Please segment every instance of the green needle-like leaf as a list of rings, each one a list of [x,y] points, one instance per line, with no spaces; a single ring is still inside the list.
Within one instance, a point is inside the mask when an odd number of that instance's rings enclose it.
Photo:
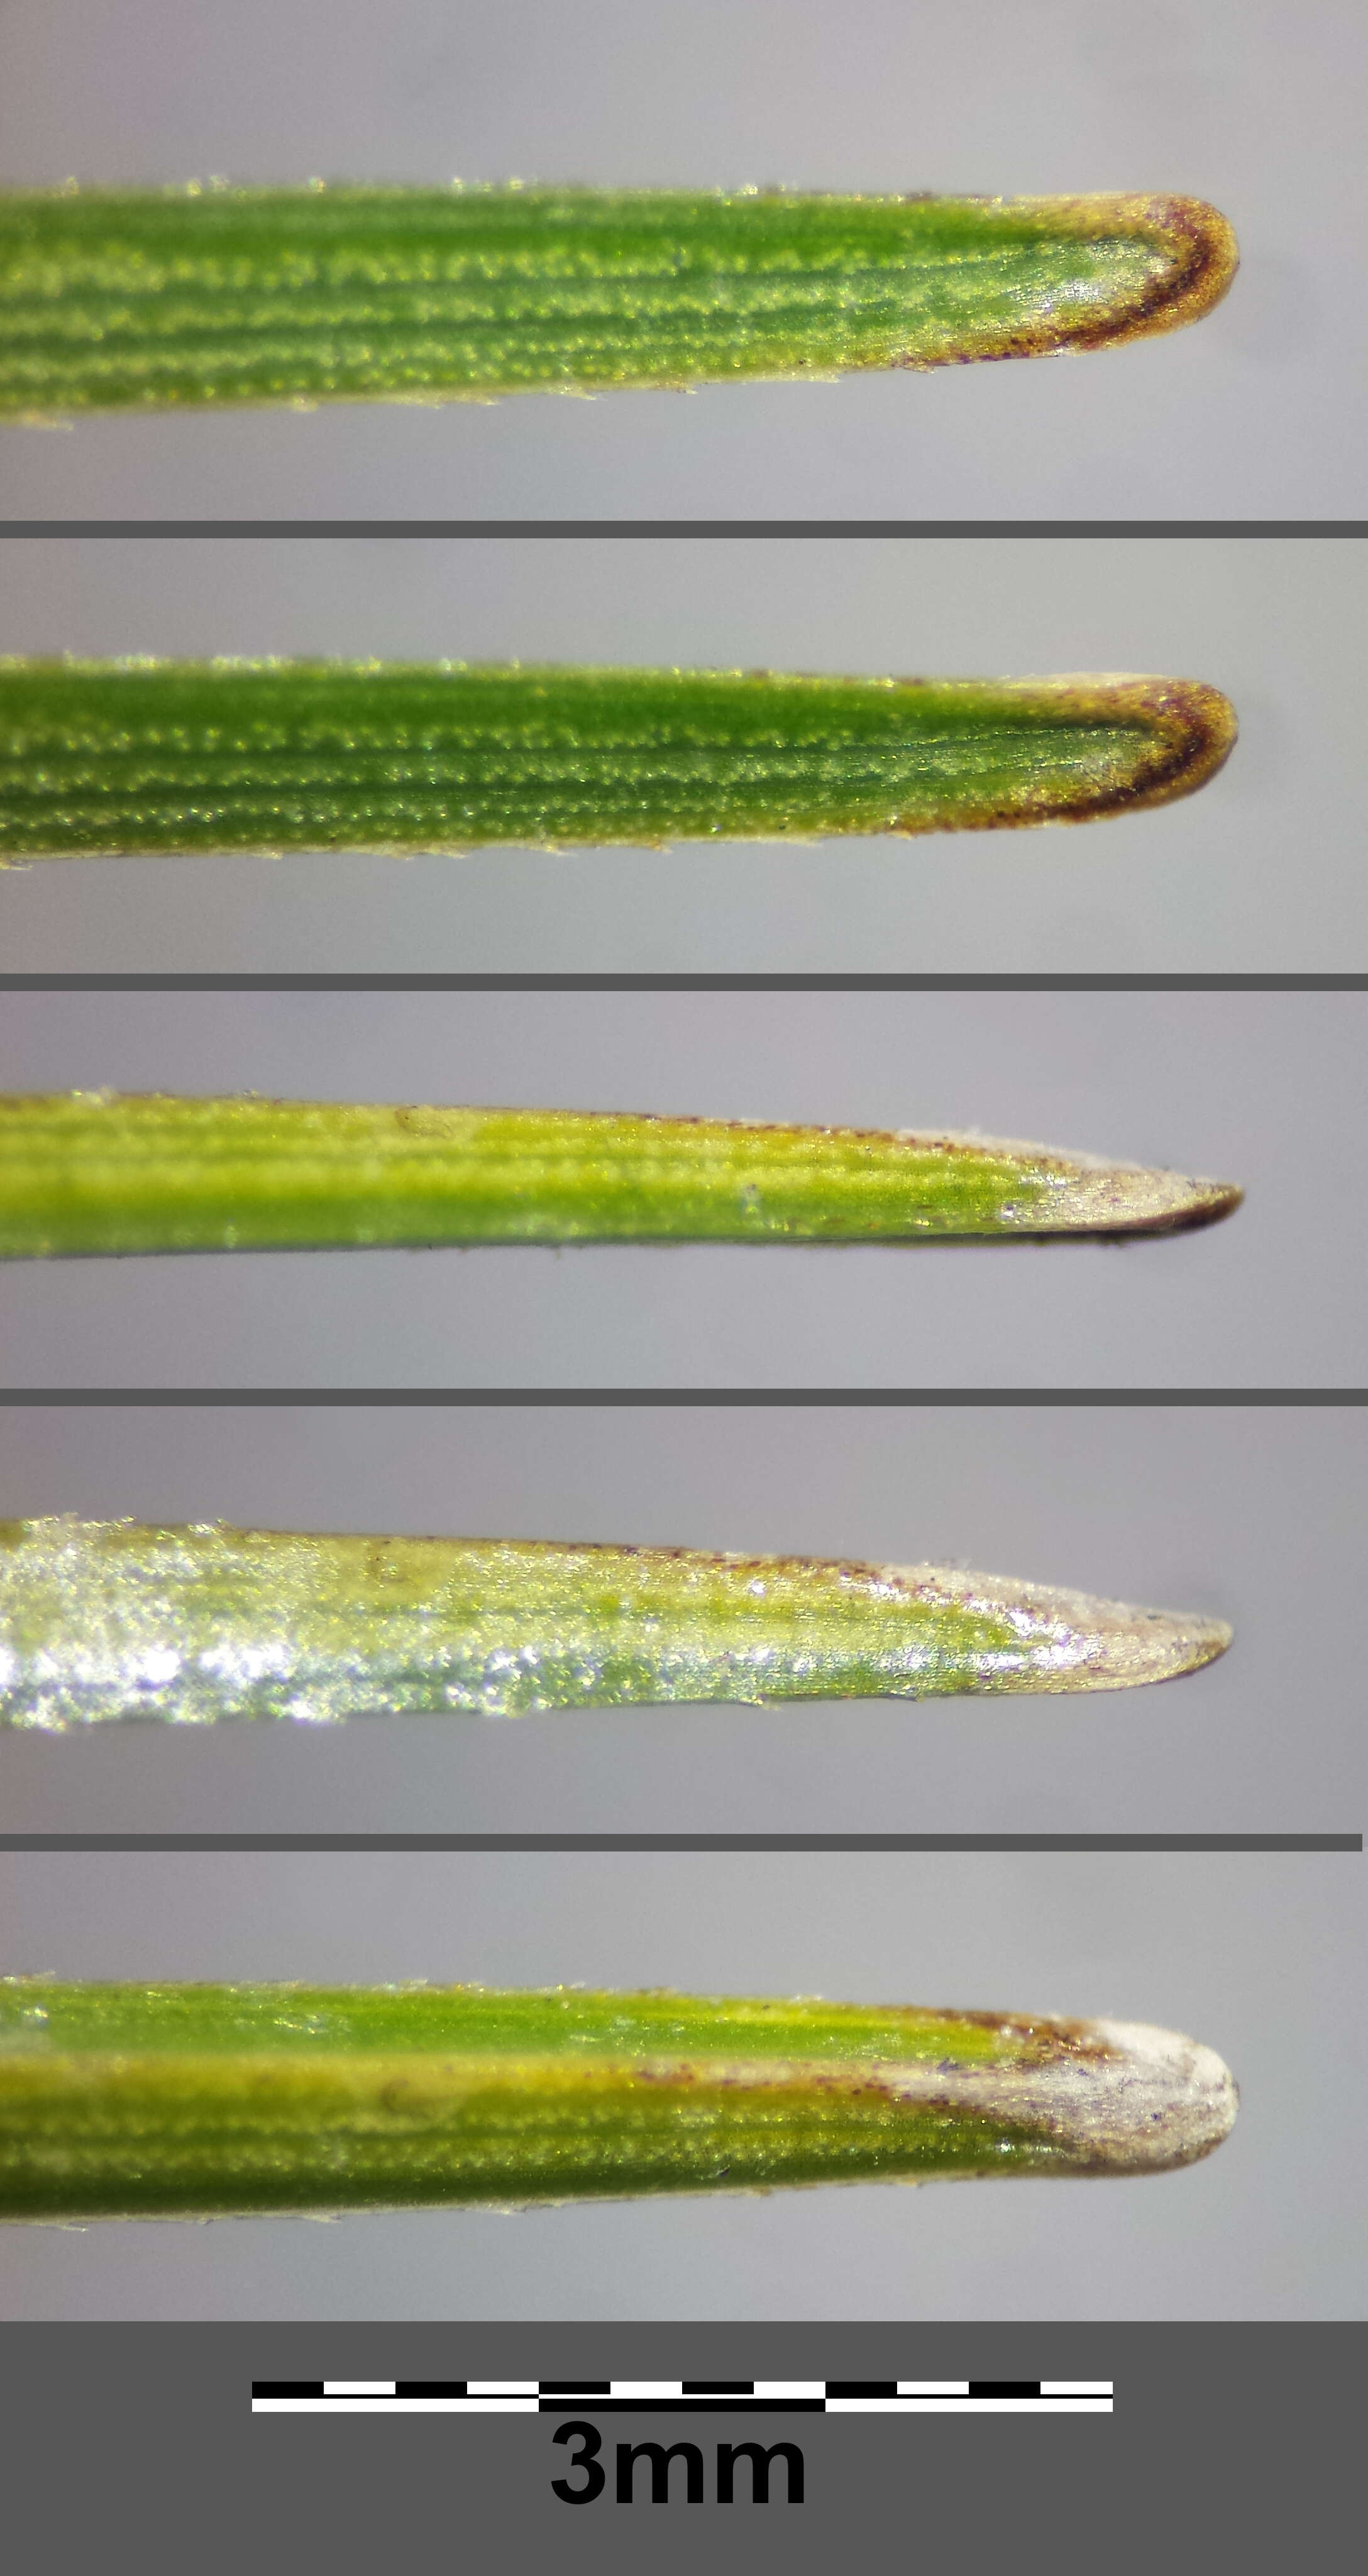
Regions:
[[[329,1990],[295,1986],[84,1986],[20,1978],[0,1981],[0,2217],[40,2219],[529,2202],[943,2176],[1140,2174],[1171,2169],[1206,2155],[1230,2132],[1238,2096],[1229,2071],[1211,2050],[1165,2030],[1119,2022],[669,1995],[403,1987]]]
[[[663,386],[1044,354],[1163,332],[1199,317],[1226,292],[1238,260],[1232,231],[1215,209],[1185,197],[1121,196],[1014,200],[499,187],[231,189],[136,192],[68,191],[0,196],[0,412],[40,417],[98,407],[440,399],[528,390]]]
[[[1015,1580],[955,1570],[593,1544],[256,1532],[212,1524],[167,1528],[50,1518],[0,1524],[0,1724],[48,1730],[135,1717],[198,1725],[226,1718],[290,1718],[315,1723],[378,1712],[467,1712],[493,1717],[586,1706],[1112,1689],[1171,1678],[1206,1665],[1229,1646],[1231,1629],[1213,1618],[1143,1609]]]
[[[1190,1229],[1227,1215],[1242,1198],[1236,1186],[988,1139],[595,1113],[389,1106],[83,1093],[0,1097],[0,1257],[288,1247],[686,1242],[903,1244],[956,1239],[1117,1238]]]
[[[439,664],[83,662],[0,660],[0,859],[285,850],[459,851],[485,845],[662,844],[676,838],[766,839],[978,829],[1081,820],[1164,803],[1199,788],[1226,760],[1236,735],[1233,709],[1217,691],[1197,682],[1117,676],[981,682],[830,678],[767,674]]]

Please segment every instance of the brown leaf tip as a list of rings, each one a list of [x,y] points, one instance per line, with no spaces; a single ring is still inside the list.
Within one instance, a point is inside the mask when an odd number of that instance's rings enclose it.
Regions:
[[[1193,197],[1158,195],[1084,197],[1066,201],[1083,235],[1095,237],[1117,232],[1146,236],[1169,254],[1169,263],[1142,294],[1121,308],[1070,328],[1066,343],[1073,348],[1094,347],[1178,329],[1201,318],[1226,296],[1239,266],[1239,247],[1231,223],[1213,205]]]

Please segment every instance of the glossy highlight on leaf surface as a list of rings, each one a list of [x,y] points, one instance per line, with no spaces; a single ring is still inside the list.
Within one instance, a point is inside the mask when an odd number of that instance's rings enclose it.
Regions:
[[[1048,354],[1164,332],[1199,317],[1227,291],[1238,257],[1225,218],[1193,198],[1158,196],[1004,199],[493,187],[437,189],[318,186],[302,189],[66,190],[0,195],[0,414],[40,417],[93,408],[443,399],[524,391],[684,386]]]
[[[1236,1186],[991,1139],[627,1115],[78,1093],[0,1096],[0,1257],[282,1248],[651,1242],[907,1244],[934,1240],[1108,1238],[1189,1230],[1229,1214],[1242,1197]]]
[[[1231,2129],[1238,2099],[1229,2071],[1208,2047],[1146,2025],[1033,2016],[557,1989],[507,1993],[471,1987],[122,1986],[0,1980],[0,2218],[159,2216],[546,2201],[944,2176],[1131,2175],[1167,2170],[1208,2154]]]
[[[0,1523],[0,1724],[47,1730],[144,1717],[178,1725],[257,1717],[322,1723],[376,1713],[460,1712],[497,1717],[590,1706],[1111,1689],[1173,1678],[1210,1662],[1230,1644],[1230,1628],[1211,1617],[1143,1609],[1050,1587],[950,1569],[574,1543],[263,1532],[210,1524],[171,1528],[53,1518]]]
[[[1229,701],[1201,682],[1111,675],[996,681],[823,677],[786,674],[447,663],[48,661],[0,659],[0,858],[308,851],[457,852],[487,846],[663,845],[673,839],[776,839],[981,829],[1084,820],[1165,803],[1199,788],[1226,760],[1237,731]]]

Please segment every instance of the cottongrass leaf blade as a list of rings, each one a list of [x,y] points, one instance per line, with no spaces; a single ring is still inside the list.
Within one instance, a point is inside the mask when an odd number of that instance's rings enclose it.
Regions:
[[[0,859],[315,851],[457,852],[486,847],[662,846],[676,840],[779,840],[977,830],[1085,821],[1168,803],[1203,786],[1223,765],[1237,736],[1234,710],[1218,690],[1195,680],[1119,675],[953,680],[525,665],[38,659],[0,659]]]
[[[850,369],[911,368],[1094,348],[1174,329],[1203,315],[1227,291],[1239,257],[1229,225],[1212,207],[1186,197],[1130,195],[1023,200],[504,187],[251,189],[219,187],[132,192],[72,189],[0,195],[0,414],[38,419],[92,409],[486,398],[517,391],[691,386],[753,378],[831,377]]]
[[[59,2220],[549,2202],[944,2177],[1133,2176],[1171,2170],[1209,2154],[1231,2130],[1238,2098],[1230,2072],[1210,2048],[1149,2025],[1032,2016],[556,1989],[509,1993],[468,1988],[317,1989],[298,1986],[83,1986],[20,1977],[0,1982],[0,2219]]]
[[[1232,1631],[1214,1617],[1143,1608],[1015,1579],[942,1568],[570,1542],[312,1534],[51,1517],[0,1524],[0,1724],[49,1732],[137,1718],[186,1725],[261,1718],[318,1724],[377,1713],[454,1713],[499,1718],[586,1707],[1112,1690],[1189,1675],[1226,1651]]]
[[[683,1243],[901,1245],[955,1241],[1120,1239],[1198,1229],[1233,1212],[1243,1195],[1236,1185],[1000,1139],[593,1112],[478,1109],[89,1092],[60,1095],[0,1095],[0,1258],[258,1249],[520,1244]]]

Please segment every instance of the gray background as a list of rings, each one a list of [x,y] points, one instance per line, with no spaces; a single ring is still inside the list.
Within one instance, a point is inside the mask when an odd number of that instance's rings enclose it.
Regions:
[[[98,1726],[58,1738],[0,1731],[0,1827],[9,1832],[1177,1832],[1357,1830],[1364,1821],[1361,1616],[1368,1411],[1358,1408],[880,1407],[863,1408],[39,1409],[0,1414],[0,1518],[49,1512],[301,1528],[583,1539],[963,1565],[1230,1620],[1236,1643],[1215,1665],[1166,1685],[1116,1693],[575,1712],[499,1721],[379,1715],[335,1729],[244,1724],[204,1730]]]
[[[1362,2313],[1362,1859],[734,1856],[111,1856],[4,1860],[4,1954],[16,1967],[85,1977],[570,1982],[1100,2012],[1188,2029],[1224,2054],[1243,2088],[1237,2128],[1215,2156],[1179,2174],[1128,2181],[1013,2181],[573,2207],[516,2215],[481,2212],[356,2216],[331,2224],[283,2219],[0,2230],[0,2304],[9,2316],[839,2318],[1314,2318]]]
[[[1173,0],[1163,8],[817,5],[451,9],[246,5],[220,18],[116,0],[14,0],[0,15],[0,133],[10,182],[145,181],[220,168],[236,178],[509,176],[1006,190],[1166,185],[1210,194],[1237,222],[1247,263],[1230,303],[1196,332],[1081,362],[578,403],[81,424],[73,433],[10,432],[0,462],[0,511],[42,514],[1333,515],[1362,509],[1360,291],[1362,21],[1332,0]],[[1343,1983],[1362,1938],[1354,1862],[703,1860],[7,1860],[7,1955],[74,1974],[574,1977],[1021,2001],[1150,2015],[1196,2029],[1228,2053],[1246,2088],[1240,2127],[1213,2163],[1150,2185],[846,2194],[609,2210],[7,2235],[0,2270],[9,2315],[629,2314],[1027,2316],[1347,2315],[1360,2306],[1354,2038]],[[82,577],[40,563],[33,584],[71,612],[45,631],[11,559],[12,649],[505,651],[982,668],[1078,663],[1189,666],[1239,695],[1246,742],[1211,802],[1088,834],[922,853],[691,855],[687,885],[661,860],[468,862],[454,904],[447,867],[299,862],[269,894],[241,862],[177,871],[41,870],[2,889],[10,966],[1248,967],[1361,964],[1361,898],[1347,886],[1348,733],[1331,674],[1354,650],[1345,612],[1269,548],[1267,572],[1225,585],[1195,553],[1176,638],[1176,569],[1109,579],[1044,618],[983,587],[960,624],[941,593],[929,626],[888,619],[904,556],[878,600],[809,557],[788,579],[744,565],[724,620],[711,556],[677,592],[645,564],[631,621],[617,562],[488,577],[516,613],[457,643],[368,557],[356,632],[333,584],[289,567],[263,613],[262,553],[239,583],[222,551],[143,635],[104,625]],[[1288,1550],[1335,1618],[1354,1581],[1345,1517],[1357,1416],[1013,1416],[1010,1467],[998,1415],[856,1418],[884,1451],[915,1427],[917,1482],[939,1429],[937,1529],[952,1517],[947,1465],[981,1446],[973,1535],[1039,1530],[1040,1464],[1016,1440],[1093,1424],[1146,1450],[1104,1512],[1062,1451],[1052,1473],[1078,1523],[1060,1577],[1172,1593],[1158,1538],[1219,1608],[1213,1530],[1270,1627],[1251,1733],[1210,1767],[1211,1823],[1229,1824],[1245,1796],[1339,1820],[1336,1727],[1306,1777],[1306,1678],[1273,1627]],[[402,1526],[418,1447],[444,1429],[498,1444],[478,1469],[482,1496],[589,1499],[555,1460],[591,1427],[573,1415],[345,1417],[391,1432],[390,1464],[362,1459],[371,1517]],[[299,1491],[340,1492],[329,1417],[211,1416],[224,1510]],[[725,1462],[729,1510],[771,1474],[804,1524],[832,1416],[748,1417]],[[638,1470],[613,1458],[602,1497],[635,1515],[721,1489],[679,1457],[715,1418],[636,1415]],[[157,1417],[89,1415],[44,1430],[57,1482],[84,1439],[121,1486],[176,1484],[138,1455]],[[336,1741],[177,1744],[177,1756],[312,1759],[294,1779],[316,1818],[320,1765],[359,1748],[410,1821],[377,1725]],[[1193,1780],[1190,1728],[1161,1775],[1150,1750],[1240,1679],[1238,1659],[1144,1705],[1145,1795]],[[1344,1267],[1302,1250],[1318,1309],[1282,1339],[1315,1378],[1344,1366],[1311,1346],[1350,1307]],[[763,1773],[717,1780],[732,1814],[754,1793],[773,1814],[777,1767],[810,1720],[745,1720],[771,1741]],[[44,1766],[141,1748],[14,1745],[21,1795],[49,1796]],[[174,1350],[174,1317],[140,1265],[125,1276],[157,1344]],[[1242,1240],[1235,1232],[1164,1252],[1187,1315],[1194,1263]],[[1009,1802],[992,1718],[973,1821]],[[1210,1309],[1236,1356],[1252,1289],[1249,1272]],[[55,1271],[32,1274],[76,1360],[82,1334]],[[1179,1096],[1171,1042],[1135,1088],[1160,1110]],[[1264,1112],[1276,1095],[1289,1185],[1298,1120],[1265,1052]],[[43,1476],[13,1415],[5,1438],[31,1508]],[[800,652],[795,584],[823,601],[822,641]],[[1086,1703],[1093,1746],[1123,1741],[1116,1702]],[[1218,1067],[1229,1105],[1252,1098],[1252,1055]],[[850,1546],[869,1466],[847,1466],[842,1539]],[[700,936],[744,872],[748,909]],[[690,1106],[719,1061],[704,1021]],[[1087,1756],[1063,1701],[1070,1788]],[[977,1293],[978,1260],[952,1272],[957,1310]],[[573,1814],[573,1752],[547,1810]],[[698,1304],[696,1275],[681,1283],[671,1338]],[[122,564],[103,598],[145,605]],[[184,1264],[187,1288],[204,1312],[207,1267]],[[1093,1102],[1115,1046],[1094,1038]],[[1129,1572],[1102,1573],[1118,1525]],[[1349,1714],[1350,1665],[1324,1699]],[[1349,1047],[1331,1069],[1348,1112]]]
[[[1175,190],[1213,199],[1235,223],[1245,262],[1228,302],[1192,330],[1084,358],[675,394],[522,398],[497,405],[81,420],[72,432],[6,429],[0,454],[0,513],[28,516],[1235,516],[1353,516],[1363,509],[1363,101],[1368,19],[1343,0],[918,0],[697,0],[687,10],[656,0],[493,0],[457,7],[445,0],[244,0],[219,11],[174,0],[11,0],[0,16],[0,153],[8,184],[159,183],[220,174],[239,181],[507,179],[1002,193]]]
[[[1227,770],[1187,802],[1079,827],[810,844],[684,844],[669,850],[497,851],[405,861],[353,855],[66,861],[0,873],[0,962],[8,971],[1105,972],[1357,971],[1368,966],[1368,873],[1363,866],[1361,673],[1368,650],[1368,587],[1362,542],[1326,539],[861,539],[95,540],[12,540],[0,553],[0,653],[454,657],[958,675],[1132,670],[1206,679],[1232,696],[1243,732]]]
[[[38,1091],[79,1087],[558,1106],[1004,1133],[1243,1183],[1247,1203],[1212,1229],[1120,1245],[589,1246],[204,1255],[0,1263],[0,1334],[5,1382],[25,1386],[699,1386],[1360,1386],[1368,1357],[1368,1209],[1361,1105],[1368,999],[1363,993],[14,994],[0,1014],[0,1089]]]

